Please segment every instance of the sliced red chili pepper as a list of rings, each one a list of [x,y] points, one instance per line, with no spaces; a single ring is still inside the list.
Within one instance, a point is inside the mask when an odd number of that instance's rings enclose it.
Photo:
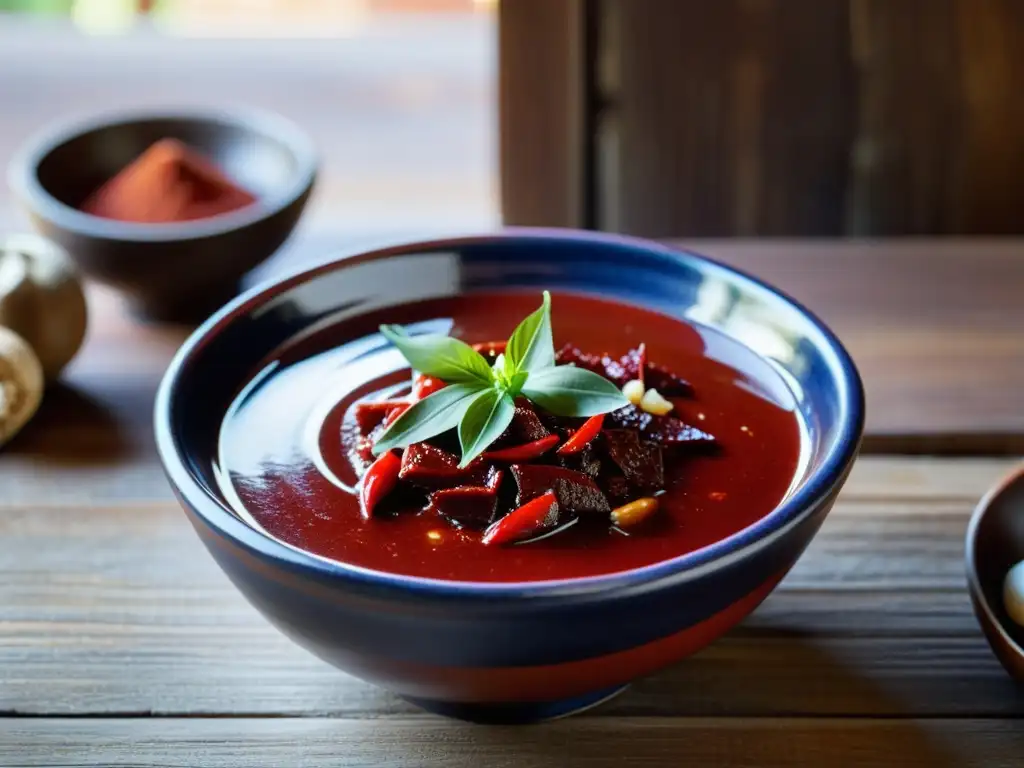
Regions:
[[[641,342],[637,348],[638,368],[637,378],[646,388],[645,377],[645,372],[647,364],[646,343]]]
[[[501,461],[515,463],[529,461],[542,455],[559,443],[559,435],[553,434],[528,443],[487,452],[483,456],[484,461]]]
[[[360,504],[362,516],[367,520],[371,517],[374,509],[385,496],[392,491],[398,482],[401,459],[395,451],[388,451],[376,459],[367,470],[362,480],[362,485],[360,491]]]
[[[402,401],[396,404],[389,412],[384,420],[384,424],[385,428],[389,426],[401,416],[411,405],[411,403]]]
[[[395,399],[396,400],[366,401],[357,403],[354,408],[354,418],[361,434],[367,435],[384,420],[390,411],[397,406],[402,405],[407,401]]]
[[[481,541],[486,545],[499,545],[511,543],[527,538],[556,523],[558,515],[558,506],[557,497],[554,491],[549,491],[523,505],[503,517],[488,527]]]
[[[597,437],[603,425],[604,418],[604,414],[600,414],[588,418],[567,440],[563,445],[559,447],[557,453],[561,455],[573,454],[579,452],[595,438]]]
[[[397,398],[393,399],[372,401],[366,401],[360,404],[368,407],[388,409],[408,404],[408,400]]]
[[[422,374],[418,374],[414,381],[412,392],[412,400],[419,401],[444,388],[447,384],[440,379]]]

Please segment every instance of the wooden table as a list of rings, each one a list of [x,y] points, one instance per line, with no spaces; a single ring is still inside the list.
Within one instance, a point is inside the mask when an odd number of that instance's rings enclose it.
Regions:
[[[424,714],[395,697],[336,671],[292,645],[245,603],[202,548],[162,478],[149,433],[154,386],[186,329],[138,326],[126,317],[115,296],[95,287],[90,294],[93,324],[86,347],[30,427],[0,455],[0,765],[191,765],[508,766],[771,765],[1011,766],[1024,762],[1024,694],[1010,683],[989,651],[971,613],[963,576],[962,541],[966,519],[980,494],[1015,463],[1008,454],[1024,451],[1024,241],[996,243],[701,243],[704,250],[770,278],[818,311],[846,338],[866,377],[871,415],[866,450],[831,517],[795,570],[751,618],[698,656],[635,686],[609,705],[578,717],[527,729],[472,726]],[[331,236],[308,235],[299,254],[321,254]]]

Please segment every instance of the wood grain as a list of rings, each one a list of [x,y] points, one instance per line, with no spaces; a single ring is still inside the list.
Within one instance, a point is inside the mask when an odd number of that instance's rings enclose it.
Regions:
[[[1014,0],[905,0],[896,4],[885,0],[853,0],[850,5],[854,54],[859,75],[857,139],[852,152],[847,235],[1020,234],[1021,222],[1016,203],[1024,192],[1020,147],[1024,112],[1018,100],[1009,98],[1024,62],[1024,9]]]
[[[71,766],[89,764],[140,766],[194,764],[232,767],[275,765],[407,766],[421,768],[580,766],[587,768],[666,765],[809,766],[871,766],[901,768],[944,768],[955,766],[1011,768],[1024,749],[1024,732],[1019,722],[983,720],[950,721],[919,719],[808,720],[795,718],[739,719],[620,718],[611,728],[606,721],[590,718],[569,719],[530,729],[449,724],[438,719],[421,717],[383,720],[331,719],[276,720],[238,719],[77,720],[0,720],[0,759],[8,766]]]
[[[939,241],[931,240],[826,242],[800,241],[710,241],[686,241],[691,247],[755,275],[791,294],[827,322],[852,352],[866,385],[868,410],[866,450],[911,452],[976,451],[1024,453],[1024,304],[1017,298],[1024,281],[1024,248],[1018,240]]]
[[[855,106],[847,5],[839,0],[722,0],[712,3],[695,0],[610,0],[600,4],[602,26],[613,27],[616,76],[601,126],[617,150],[601,157],[599,193],[610,200],[599,228],[657,237],[822,235],[842,232]]]
[[[1018,233],[1022,230],[1018,201],[1024,193],[1024,154],[1020,152],[1024,107],[1019,99],[1005,98],[1019,82],[1019,75],[1024,63],[1024,6],[1013,0],[955,0],[957,45],[961,53],[963,114],[962,159],[959,163],[960,186],[955,230],[1007,234]]]
[[[856,142],[851,147],[847,233],[854,235],[890,234],[913,235],[946,233],[965,223],[956,206],[964,202],[958,186],[963,170],[964,133],[960,130],[964,117],[961,51],[957,43],[956,0],[910,0],[895,4],[870,0],[853,0],[849,3],[853,52],[859,77]]]
[[[654,237],[731,236],[884,236],[1022,233],[1018,202],[1024,190],[1022,135],[1024,108],[1013,96],[1024,61],[1024,10],[1016,0],[805,0],[596,0],[582,5],[601,33],[594,54],[603,76],[579,83],[577,89],[600,87],[602,98],[575,123],[579,145],[596,138],[591,182],[599,211],[598,228]],[[512,168],[519,200],[546,200],[555,212],[566,204],[561,164],[552,187],[549,168],[535,164]],[[502,133],[511,145],[530,141],[535,153],[554,155],[566,140],[563,134],[539,135],[513,120],[502,120]],[[564,123],[565,106],[542,97],[528,124]],[[538,224],[546,220],[543,211],[518,207],[509,223]],[[545,16],[524,6],[517,27],[542,28]],[[558,47],[545,35],[545,48]]]
[[[538,226],[580,226],[584,225],[585,144],[584,105],[584,9],[589,0],[519,0],[499,4],[498,58],[499,171],[503,222],[510,225],[527,224]]]
[[[133,495],[129,488],[96,487],[76,500],[54,492],[49,499],[0,499],[0,670],[5,670],[0,696],[0,712],[23,715],[152,713],[164,716],[197,715],[381,716],[415,711],[400,700],[327,667],[284,639],[247,605],[213,563],[178,508],[161,489]],[[594,715],[851,716],[1024,716],[1024,696],[1014,691],[988,649],[975,622],[964,587],[962,544],[965,522],[976,498],[1011,466],[1008,461],[870,458],[860,461],[843,496],[814,543],[779,589],[748,621],[694,659],[644,681]]]

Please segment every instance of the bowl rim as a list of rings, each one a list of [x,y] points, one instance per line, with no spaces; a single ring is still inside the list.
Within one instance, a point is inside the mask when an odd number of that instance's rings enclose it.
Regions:
[[[318,155],[312,140],[297,124],[277,113],[252,107],[212,108],[191,107],[179,109],[130,109],[51,122],[17,149],[8,166],[8,182],[13,191],[32,212],[56,226],[78,234],[120,242],[181,242],[212,237],[241,229],[279,214],[309,192],[317,179]],[[156,223],[125,222],[91,215],[66,204],[52,195],[39,180],[38,168],[47,157],[64,144],[93,132],[119,126],[160,120],[217,124],[250,130],[268,137],[286,147],[296,161],[296,170],[289,181],[265,196],[259,196],[255,204],[201,219],[182,222]]]
[[[696,579],[767,548],[812,515],[846,477],[858,453],[863,434],[865,403],[862,381],[853,360],[834,333],[810,311],[784,293],[741,271],[697,253],[630,236],[554,228],[505,227],[495,232],[415,241],[337,257],[311,267],[300,268],[273,281],[257,286],[232,300],[195,330],[175,354],[159,386],[154,405],[154,428],[157,448],[167,476],[182,501],[209,527],[251,554],[270,559],[292,573],[314,574],[368,588],[390,588],[421,597],[487,600],[494,598],[572,600],[596,598],[609,593],[636,594],[672,583]],[[525,238],[550,245],[563,243],[611,245],[638,250],[673,261],[697,262],[790,304],[821,334],[826,343],[821,351],[840,374],[838,382],[840,419],[839,434],[824,459],[799,488],[765,516],[728,537],[694,551],[629,570],[578,578],[516,582],[478,582],[437,579],[383,572],[330,559],[293,546],[241,520],[236,513],[205,490],[190,473],[172,430],[171,406],[185,363],[198,348],[235,318],[260,305],[266,299],[324,273],[372,260]]]
[[[983,628],[995,632],[1003,643],[1024,661],[1024,647],[1013,638],[995,612],[981,583],[977,566],[977,536],[982,520],[997,500],[1012,487],[1018,484],[1024,485],[1024,464],[1011,469],[993,486],[984,494],[975,507],[969,520],[965,535],[965,574],[976,615]],[[1002,655],[993,647],[998,656]]]

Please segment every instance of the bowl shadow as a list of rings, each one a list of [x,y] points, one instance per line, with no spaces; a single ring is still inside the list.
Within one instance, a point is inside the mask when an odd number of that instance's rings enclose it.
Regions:
[[[903,700],[816,645],[814,635],[794,630],[772,631],[770,639],[756,632],[756,640],[773,647],[763,656],[750,646],[754,634],[739,629],[693,657],[669,669],[633,684],[623,695],[587,713],[525,729],[514,726],[481,726],[476,741],[497,755],[511,749],[524,764],[563,759],[598,765],[808,765],[853,766],[874,765],[947,767],[964,764],[960,755],[913,715]]]
[[[5,452],[29,455],[48,464],[74,466],[115,464],[133,454],[133,443],[127,430],[112,408],[94,396],[63,383],[48,386],[39,410],[24,428],[4,448]]]

